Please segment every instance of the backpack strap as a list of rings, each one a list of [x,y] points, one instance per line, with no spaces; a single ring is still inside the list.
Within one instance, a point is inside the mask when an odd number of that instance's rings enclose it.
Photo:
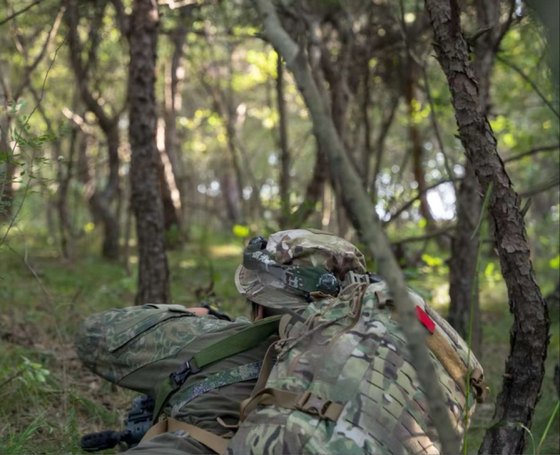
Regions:
[[[206,347],[184,362],[183,366],[178,370],[170,374],[168,379],[161,382],[156,391],[156,401],[154,409],[154,422],[156,421],[168,400],[182,385],[191,374],[196,374],[204,367],[252,348],[256,346],[277,331],[281,315],[269,317],[255,322],[249,325],[238,332],[226,338],[220,340]]]
[[[226,453],[227,446],[229,443],[229,439],[222,437],[196,426],[171,418],[166,418],[158,422],[149,429],[144,436],[141,441],[142,442],[150,440],[159,435],[168,432],[183,430],[187,432],[191,438],[206,446],[217,454],[222,455]]]
[[[199,396],[207,392],[232,384],[258,378],[263,361],[256,361],[214,373],[209,376],[205,379],[197,382],[176,392],[175,397],[176,404],[173,405],[173,410],[178,409],[184,406]]]
[[[275,405],[283,408],[297,410],[315,416],[319,418],[336,422],[344,407],[344,404],[321,398],[313,392],[307,391],[299,393],[271,388],[265,388],[260,391],[254,396],[243,402],[241,406],[240,421],[243,421],[258,405]]]

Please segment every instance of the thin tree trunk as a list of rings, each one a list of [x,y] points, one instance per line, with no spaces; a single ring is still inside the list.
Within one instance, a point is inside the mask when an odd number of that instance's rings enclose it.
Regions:
[[[450,323],[465,340],[470,340],[472,349],[479,359],[481,355],[481,345],[482,337],[480,319],[479,296],[478,281],[476,276],[477,270],[477,260],[480,234],[475,231],[481,210],[480,189],[471,165],[467,162],[465,166],[465,173],[457,195],[457,222],[451,242],[451,255],[449,265],[449,276],[450,286],[449,290],[450,300],[449,314],[447,318]]]
[[[450,297],[449,322],[465,339],[471,339],[471,347],[476,355],[481,359],[482,331],[480,319],[479,289],[477,275],[477,259],[480,240],[480,232],[475,232],[482,205],[480,188],[471,165],[467,160],[463,179],[457,195],[457,223],[451,246],[450,272],[449,276],[450,284],[449,293]],[[498,0],[476,0],[478,29],[491,29],[476,41],[474,69],[478,81],[480,106],[485,115],[490,104],[490,91],[491,75],[497,43],[502,34],[499,26],[500,5]]]
[[[158,153],[156,145],[156,127],[157,119],[155,93],[155,80],[156,52],[159,19],[157,5],[154,0],[134,0],[132,14],[130,20],[130,56],[128,93],[130,106],[129,117],[130,121],[129,134],[131,149],[131,201],[136,220],[136,227],[139,255],[138,291],[135,299],[136,304],[153,303],[168,303],[170,299],[169,286],[169,272],[165,248],[163,211],[158,172]]]
[[[504,279],[507,285],[510,309],[514,317],[510,340],[511,350],[507,361],[501,391],[497,399],[495,414],[495,424],[487,430],[479,453],[486,454],[521,454],[525,444],[526,428],[530,428],[535,407],[538,400],[544,374],[544,364],[547,353],[549,328],[550,324],[547,307],[535,278],[522,215],[519,208],[519,198],[513,189],[497,149],[496,139],[480,105],[477,83],[469,62],[468,46],[461,32],[459,8],[455,0],[450,3],[446,0],[426,0],[426,6],[434,30],[435,48],[438,60],[448,80],[460,135],[468,160],[472,165],[481,186],[486,191],[491,191],[489,209],[492,221],[491,225]]]
[[[11,122],[10,117],[6,114],[10,111],[8,103],[11,98],[7,81],[4,79],[4,75],[0,73],[0,98],[3,102],[1,107],[3,112],[0,118],[0,223],[11,220],[12,214],[12,207],[14,195],[13,182],[16,168],[13,155],[13,148],[10,143],[9,133],[11,126]]]
[[[446,454],[455,454],[459,452],[459,439],[451,423],[448,409],[444,402],[443,394],[435,375],[434,367],[425,344],[422,328],[417,322],[414,305],[409,296],[402,273],[391,251],[390,243],[382,229],[367,194],[338,134],[324,96],[319,90],[312,76],[307,57],[303,51],[284,30],[273,5],[270,0],[257,0],[256,3],[264,21],[264,32],[267,39],[283,57],[288,68],[293,74],[311,116],[315,135],[328,157],[331,172],[343,187],[344,206],[367,247],[376,258],[379,269],[384,275],[393,294],[394,301],[402,321],[402,325],[420,382],[429,404],[431,416],[438,433],[442,447],[442,452]]]
[[[420,214],[425,220],[427,224],[426,226],[428,230],[432,229],[434,221],[427,198],[426,185],[427,187],[425,176],[423,158],[424,154],[421,135],[415,120],[415,104],[418,102],[415,98],[416,92],[416,78],[417,70],[411,56],[407,55],[405,67],[404,90],[408,116],[408,130],[409,144],[412,161],[413,174],[418,186],[418,192],[420,204]]]
[[[287,121],[286,112],[286,105],[284,97],[284,85],[283,64],[281,56],[277,53],[277,75],[276,84],[277,106],[279,122],[280,168],[279,186],[280,200],[280,214],[279,223],[281,228],[287,227],[290,219],[290,164],[290,153],[288,143]]]
[[[315,213],[317,204],[322,198],[325,186],[328,176],[327,162],[325,153],[322,153],[318,147],[316,155],[316,160],[312,176],[306,188],[305,195],[303,201],[290,217],[290,225],[294,227],[301,227],[313,213]]]
[[[104,189],[95,188],[88,202],[94,219],[102,224],[104,233],[102,247],[102,253],[103,257],[114,260],[119,258],[119,238],[120,234],[119,215],[115,207],[119,206],[120,189],[119,174],[119,156],[118,151],[120,143],[119,128],[119,114],[110,117],[88,87],[88,70],[82,59],[82,47],[78,33],[78,25],[79,19],[78,4],[77,0],[66,0],[67,13],[66,18],[68,25],[68,43],[70,51],[70,61],[75,75],[78,88],[81,97],[88,110],[94,114],[106,138],[109,168],[109,174]],[[99,36],[97,28],[103,19],[104,13],[104,8],[100,8],[96,13],[92,26],[90,30],[94,35],[89,37],[93,42],[89,52],[91,60],[95,58],[96,46]]]
[[[188,188],[187,175],[184,161],[181,154],[177,129],[177,112],[181,108],[182,100],[180,87],[180,83],[183,77],[181,73],[183,72],[183,57],[187,31],[186,20],[187,22],[187,8],[182,8],[180,11],[181,20],[170,36],[173,47],[173,52],[170,64],[166,73],[164,104],[164,118],[165,126],[164,137],[165,151],[170,163],[176,188],[179,194],[179,225],[184,236],[188,237],[187,230],[187,212],[185,208],[187,200]]]

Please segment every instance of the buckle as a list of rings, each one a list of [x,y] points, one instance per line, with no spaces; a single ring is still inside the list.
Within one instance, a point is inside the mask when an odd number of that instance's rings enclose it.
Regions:
[[[172,382],[178,387],[182,386],[182,385],[191,374],[197,374],[200,370],[192,358],[185,361],[182,367],[178,370],[170,374],[169,376]]]
[[[325,417],[326,412],[333,402],[330,400],[326,400],[321,398],[309,391],[305,391],[300,397],[297,402],[295,406],[296,409],[321,418]]]

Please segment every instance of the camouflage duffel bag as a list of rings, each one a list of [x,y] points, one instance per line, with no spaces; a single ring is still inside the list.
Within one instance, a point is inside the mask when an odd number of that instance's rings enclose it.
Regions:
[[[243,402],[240,428],[228,446],[228,453],[237,455],[264,454],[440,454],[440,445],[428,411],[427,400],[420,386],[412,363],[404,334],[398,322],[384,281],[372,284],[350,284],[335,298],[328,298],[311,303],[300,318],[293,315],[285,315],[280,324],[280,339],[274,346],[277,356],[267,380],[260,378],[251,398]],[[481,398],[484,389],[480,364],[457,333],[416,294],[410,293],[416,304],[419,321],[429,331],[427,343],[457,432],[464,434],[466,424],[474,409],[475,401]]]

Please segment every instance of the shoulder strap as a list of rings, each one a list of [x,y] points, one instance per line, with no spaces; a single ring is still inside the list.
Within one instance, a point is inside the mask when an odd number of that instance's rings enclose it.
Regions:
[[[208,346],[195,354],[190,362],[192,369],[201,369],[210,364],[252,348],[256,346],[271,335],[277,331],[279,322],[281,315],[269,317],[255,322],[236,333],[226,338],[220,340]]]
[[[225,455],[229,439],[225,438],[193,425],[171,418],[167,418],[158,422],[149,429],[141,440],[141,442],[147,441],[157,436],[166,432],[171,432],[181,430],[188,432],[189,436],[207,447],[217,454]]]
[[[187,379],[189,375],[196,373],[206,366],[252,348],[256,346],[278,330],[279,321],[281,316],[277,315],[254,322],[233,335],[217,341],[203,349],[186,361],[180,369],[170,374],[169,378],[161,382],[156,391],[156,401],[154,409],[154,422],[156,421],[171,395],[177,391]]]

